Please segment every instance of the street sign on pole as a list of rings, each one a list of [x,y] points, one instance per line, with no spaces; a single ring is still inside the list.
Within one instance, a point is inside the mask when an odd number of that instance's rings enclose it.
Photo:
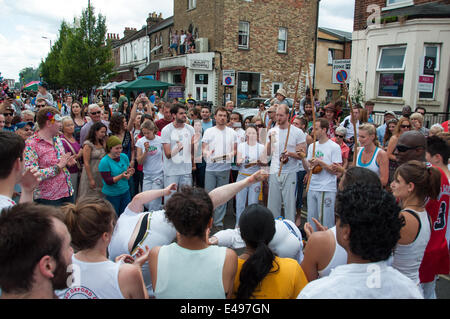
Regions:
[[[223,86],[235,86],[235,70],[223,70],[223,80],[222,82]]]
[[[333,69],[332,76],[332,83],[335,84],[342,84],[345,82],[350,83],[350,79],[351,59],[345,59],[341,60],[333,60],[333,64],[332,69]]]

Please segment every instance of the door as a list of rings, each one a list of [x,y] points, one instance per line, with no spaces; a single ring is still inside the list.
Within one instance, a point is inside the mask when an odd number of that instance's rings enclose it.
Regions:
[[[195,77],[195,82],[194,86],[195,92],[195,99],[198,101],[205,101],[205,103],[208,99],[208,82],[209,84],[208,74],[196,74]]]

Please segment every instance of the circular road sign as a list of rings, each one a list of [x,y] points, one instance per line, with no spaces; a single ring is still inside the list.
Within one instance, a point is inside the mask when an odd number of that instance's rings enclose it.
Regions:
[[[340,70],[342,71],[337,72],[336,77],[337,81],[341,83],[343,83],[347,80],[348,76],[347,72],[344,70]]]
[[[230,77],[226,77],[225,80],[225,84],[230,85],[232,84],[232,78]]]

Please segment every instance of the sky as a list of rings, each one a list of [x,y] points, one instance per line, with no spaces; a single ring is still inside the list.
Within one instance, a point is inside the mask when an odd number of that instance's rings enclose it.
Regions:
[[[83,9],[87,7],[88,0],[73,0],[69,1],[53,0],[0,0],[0,8],[2,8],[2,17],[0,21],[0,73],[5,78],[18,80],[20,71],[27,67],[37,68],[41,62],[47,55],[50,50],[50,41],[53,45],[57,38],[62,20],[72,23],[75,16],[80,16]],[[163,19],[173,15],[173,0],[92,0],[91,4],[95,7],[95,14],[101,13],[106,19],[108,33],[116,33],[123,37],[124,27],[132,27],[140,30],[146,23],[146,19],[150,12],[162,13]],[[326,27],[351,32],[353,28],[354,0],[320,0],[319,27]]]

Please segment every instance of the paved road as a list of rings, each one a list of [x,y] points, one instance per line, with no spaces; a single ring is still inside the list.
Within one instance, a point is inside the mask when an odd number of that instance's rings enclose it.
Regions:
[[[450,276],[440,276],[437,282],[436,287],[437,299],[450,299]],[[230,228],[234,228],[235,224],[235,219],[233,205],[233,200],[228,202],[227,212],[224,221],[224,225],[226,229]],[[304,212],[304,216],[302,226],[306,217],[306,212]],[[242,253],[243,249],[241,250],[237,250],[238,254]]]

